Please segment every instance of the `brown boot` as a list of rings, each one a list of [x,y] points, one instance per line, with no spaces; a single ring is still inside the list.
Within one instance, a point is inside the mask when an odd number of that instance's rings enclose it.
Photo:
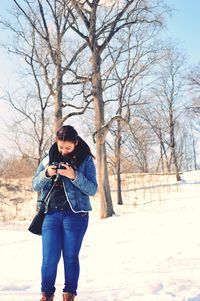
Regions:
[[[63,295],[63,301],[74,301],[75,295],[69,292],[64,292]]]
[[[54,297],[54,295],[49,296],[44,293],[42,293],[42,299],[39,301],[53,301]]]

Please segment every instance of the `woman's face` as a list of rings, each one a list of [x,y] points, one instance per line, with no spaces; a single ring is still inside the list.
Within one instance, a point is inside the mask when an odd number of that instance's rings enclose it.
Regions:
[[[57,143],[58,149],[62,156],[65,156],[69,154],[74,151],[75,147],[76,146],[78,142],[74,143],[75,142],[67,141],[57,140]]]

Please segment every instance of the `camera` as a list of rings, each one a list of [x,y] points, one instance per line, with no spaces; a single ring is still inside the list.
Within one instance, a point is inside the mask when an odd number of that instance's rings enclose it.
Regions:
[[[61,169],[65,169],[67,168],[62,165],[64,162],[53,162],[50,164],[55,166],[54,170],[55,169],[56,170]]]

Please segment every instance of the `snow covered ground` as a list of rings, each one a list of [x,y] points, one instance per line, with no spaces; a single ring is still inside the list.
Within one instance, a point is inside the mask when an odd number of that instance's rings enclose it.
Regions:
[[[85,237],[80,257],[81,263],[81,271],[77,301],[185,301],[200,301],[200,171],[183,173],[181,182],[177,191],[168,191],[164,201],[151,202],[136,207],[132,205],[114,206],[117,214],[111,218],[100,220],[96,215],[95,210],[90,216],[90,225]],[[0,232],[0,301],[36,301],[40,299],[41,238],[32,234],[27,231],[28,222],[1,223]],[[61,301],[63,281],[63,266],[60,262],[57,278],[57,287],[55,301]]]

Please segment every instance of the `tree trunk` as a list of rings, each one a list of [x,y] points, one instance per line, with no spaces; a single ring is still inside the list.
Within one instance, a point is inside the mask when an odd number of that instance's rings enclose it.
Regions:
[[[116,165],[117,183],[117,204],[121,205],[123,204],[121,190],[121,155],[120,157],[121,149],[121,129],[120,122],[118,119],[117,124],[117,135],[116,140],[117,138],[116,149]]]
[[[163,153],[161,141],[160,142],[160,154],[161,168],[161,169],[164,174],[164,164]],[[159,163],[158,165],[158,171],[159,169]]]
[[[54,128],[54,132],[55,132],[61,127],[63,123],[62,104],[63,100],[62,81],[63,81],[61,73],[61,65],[57,67],[57,77],[56,90],[54,94]]]
[[[92,79],[93,91],[93,95],[95,110],[95,125],[97,134],[96,137],[96,146],[97,168],[98,182],[100,197],[101,205],[101,209],[100,218],[106,218],[112,216],[114,213],[109,183],[107,164],[107,160],[104,134],[101,131],[104,124],[104,104],[103,99],[102,84],[100,70],[100,56],[98,52],[94,50],[92,54],[92,64],[93,70]]]
[[[181,179],[178,166],[177,159],[175,152],[175,148],[173,148],[172,152],[173,158],[173,162],[175,167],[176,179],[178,181],[182,180]]]
[[[112,216],[114,213],[113,209],[111,196],[109,183],[107,165],[106,159],[106,155],[105,142],[100,141],[102,140],[97,134],[96,143],[96,150],[97,168],[98,182],[100,198],[101,206],[101,210],[100,217],[102,218],[106,218]]]
[[[197,166],[196,153],[196,145],[194,137],[193,137],[192,141],[193,151],[194,166],[194,169],[197,170]]]
[[[160,143],[162,147],[164,157],[163,160],[165,158],[164,170],[165,172],[165,167],[167,167],[167,172],[170,172],[170,165],[167,154],[164,143],[163,144],[163,140],[160,140]]]
[[[179,172],[178,164],[177,159],[175,148],[175,142],[174,131],[174,127],[173,114],[172,105],[170,105],[169,118],[170,135],[170,142],[171,154],[172,162],[175,168],[176,178],[177,181],[180,181],[181,179]]]

